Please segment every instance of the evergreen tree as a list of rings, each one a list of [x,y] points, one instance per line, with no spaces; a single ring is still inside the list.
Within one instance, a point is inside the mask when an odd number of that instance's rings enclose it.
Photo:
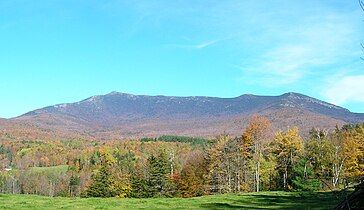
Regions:
[[[129,194],[130,188],[129,184],[125,181],[123,176],[112,169],[115,168],[116,159],[106,150],[101,150],[97,152],[101,166],[92,176],[92,182],[88,189],[87,189],[85,193],[87,197],[114,197],[116,196],[121,197],[125,197]]]
[[[148,173],[147,175],[148,179],[147,179],[151,194],[153,197],[158,196],[163,196],[166,191],[166,187],[168,179],[168,176],[170,172],[169,163],[168,158],[165,152],[160,152],[157,156],[151,155],[148,159]]]
[[[131,182],[131,192],[130,196],[134,198],[146,198],[153,197],[153,195],[150,191],[150,188],[148,184],[147,180],[146,180],[135,175],[135,176],[132,177]]]
[[[78,188],[80,183],[80,179],[79,176],[73,175],[71,175],[69,182],[69,195],[71,196],[75,196],[77,189]]]
[[[321,185],[320,180],[315,178],[312,166],[309,163],[306,159],[301,159],[293,168],[293,177],[292,182],[293,188],[296,190],[311,191],[319,190]]]
[[[111,186],[114,184],[114,180],[112,179],[112,175],[107,165],[102,165],[100,169],[92,176],[92,182],[91,186],[87,189],[86,194],[87,197],[113,197],[116,195]]]

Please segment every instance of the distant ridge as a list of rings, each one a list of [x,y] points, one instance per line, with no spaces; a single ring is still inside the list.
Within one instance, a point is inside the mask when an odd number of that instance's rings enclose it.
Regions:
[[[32,111],[10,120],[14,125],[31,126],[44,132],[59,133],[65,135],[71,134],[99,138],[122,138],[146,136],[154,136],[166,134],[172,134],[196,136],[212,136],[223,132],[227,132],[233,135],[239,135],[252,114],[259,114],[268,117],[276,129],[284,129],[290,126],[298,126],[301,130],[306,131],[313,127],[332,128],[336,125],[342,125],[346,123],[364,122],[364,114],[353,113],[346,109],[305,95],[292,92],[277,96],[262,96],[246,94],[233,98],[223,98],[198,96],[184,97],[135,95],[126,93],[112,92],[105,95],[93,96],[79,102],[55,105]]]

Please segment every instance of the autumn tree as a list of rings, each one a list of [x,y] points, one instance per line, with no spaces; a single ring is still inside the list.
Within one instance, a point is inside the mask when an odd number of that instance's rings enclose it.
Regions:
[[[101,154],[99,158],[95,158],[99,156],[97,155],[93,155],[94,159],[93,159],[95,162],[99,160],[100,162],[100,168],[96,171],[95,172],[92,177],[92,183],[86,191],[86,196],[89,197],[113,197],[116,195],[112,187],[113,186],[115,181],[112,176],[111,172],[111,168],[115,162],[115,160],[110,154],[105,151],[98,151],[97,154]]]
[[[210,185],[210,189],[212,193],[238,192],[243,191],[251,191],[251,172],[250,168],[251,152],[251,144],[248,142],[244,142],[243,138],[232,138],[227,135],[220,135],[216,140],[215,144],[209,150],[207,154],[208,158],[208,174]]]
[[[331,183],[334,188],[338,187],[339,182],[343,176],[344,164],[346,159],[343,153],[343,133],[341,129],[337,126],[336,126],[334,131],[328,135],[329,140],[332,145],[331,152],[328,156],[330,157],[331,163],[331,174],[332,178]],[[311,148],[314,149],[316,148]],[[307,148],[306,151],[308,150]]]
[[[243,141],[246,145],[245,146],[252,154],[252,158],[254,166],[254,173],[255,187],[256,193],[260,191],[261,164],[263,157],[263,152],[265,148],[271,137],[271,126],[270,121],[266,118],[258,115],[254,115],[250,120],[250,122],[248,126],[245,130],[242,137]],[[247,152],[249,151],[244,151]]]
[[[344,164],[345,170],[345,174],[346,178],[350,181],[356,182],[360,180],[364,175],[364,124],[357,125],[347,126],[343,128],[343,155],[345,158]]]
[[[206,181],[205,182],[207,171],[207,166],[206,161],[204,155],[201,151],[195,151],[190,154],[187,160],[180,173],[178,181],[178,187],[182,197],[194,197],[204,195],[205,191],[205,187]]]
[[[306,169],[308,164],[313,167],[313,173],[323,182],[327,185],[326,180],[330,181],[330,180],[335,172],[333,171],[335,162],[336,162],[335,157],[335,147],[332,140],[329,139],[328,132],[322,130],[312,129],[310,132],[310,136],[309,140],[305,144],[305,159],[307,159],[308,163],[306,163]],[[335,188],[336,182],[332,182],[332,183]]]
[[[85,194],[88,197],[127,197],[131,190],[130,185],[127,180],[125,180],[123,176],[113,170],[115,167],[116,159],[111,155],[109,151],[105,150],[99,150],[100,158],[100,168],[96,171],[92,177],[92,183],[86,191]]]
[[[220,135],[216,140],[215,144],[209,149],[208,154],[208,177],[210,185],[210,192],[215,193],[235,192],[241,190],[242,179],[241,162],[241,155],[239,146],[241,141],[237,138],[232,138],[227,135]]]
[[[285,132],[278,132],[275,136],[274,140],[272,143],[272,151],[276,158],[277,162],[277,169],[280,175],[281,175],[281,179],[283,183],[283,189],[289,189],[290,185],[289,181],[291,180],[292,176],[292,170],[294,165],[299,159],[302,152],[303,146],[303,142],[301,137],[297,128],[293,128]]]
[[[273,155],[268,152],[267,152],[262,159],[261,164],[260,170],[261,177],[260,175],[261,185],[261,189],[264,190],[273,190],[277,189],[277,186],[275,180],[278,174],[276,170],[277,164],[276,159]],[[268,150],[270,149],[268,148],[267,148]]]

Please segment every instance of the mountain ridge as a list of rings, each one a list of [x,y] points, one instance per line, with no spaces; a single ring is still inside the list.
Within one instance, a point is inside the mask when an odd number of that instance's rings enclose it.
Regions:
[[[337,125],[342,125],[348,123],[364,122],[364,114],[351,112],[347,109],[298,93],[291,92],[276,96],[264,96],[245,94],[231,98],[226,98],[199,96],[192,96],[182,97],[157,95],[153,96],[114,92],[103,95],[96,95],[74,103],[67,103],[50,106],[28,112],[23,115],[7,120],[16,124],[31,125],[42,131],[48,131],[64,133],[80,133],[80,135],[92,135],[103,138],[122,138],[140,136],[150,136],[167,134],[204,136],[209,135],[215,135],[222,132],[227,131],[234,135],[238,135],[241,130],[247,123],[251,115],[258,114],[268,117],[277,130],[290,126],[296,126],[305,131],[313,127],[331,128]]]
[[[279,95],[275,96],[248,94],[243,94],[239,96],[233,97],[226,97],[204,96],[176,96],[158,95],[154,95],[134,94],[123,92],[112,91],[112,92],[102,95],[95,95],[79,101],[78,102],[64,103],[57,104],[49,106],[48,106],[34,110],[21,115],[13,118],[15,118],[20,117],[34,111],[50,107],[66,105],[84,102],[94,100],[100,97],[116,95],[130,97],[128,98],[141,97],[156,97],[177,98],[201,98],[222,99],[231,99],[246,98],[269,97],[300,96],[304,97],[311,98],[317,101],[321,101],[328,105],[349,111],[351,110],[329,103],[300,93],[294,92],[289,92]]]
[[[319,100],[309,96],[298,93],[292,92],[285,93],[281,95],[275,96],[264,96],[249,94],[245,94],[235,97],[228,98],[203,96],[175,96],[155,95],[151,96],[147,95],[137,95],[126,93],[114,91],[104,95],[96,95],[85,99],[78,102],[70,103],[63,103],[45,107],[28,112],[15,118],[20,118],[24,116],[35,114],[39,112],[50,111],[56,109],[60,109],[65,108],[69,106],[75,105],[79,105],[83,103],[98,103],[101,98],[102,101],[106,97],[115,97],[126,98],[131,100],[135,100],[145,98],[150,98],[160,100],[164,99],[175,100],[191,100],[195,101],[202,100],[202,102],[213,100],[218,100],[216,101],[224,100],[228,100],[232,102],[239,100],[256,100],[262,98],[266,99],[264,103],[271,102],[271,107],[278,106],[298,107],[302,106],[302,102],[300,105],[297,100],[305,100],[309,102],[318,104],[328,108],[354,114],[362,114],[360,113],[355,113],[351,112],[347,109],[330,103]],[[269,101],[269,99],[282,99],[277,101]],[[251,104],[256,106],[257,102]],[[269,106],[266,107],[269,108]]]

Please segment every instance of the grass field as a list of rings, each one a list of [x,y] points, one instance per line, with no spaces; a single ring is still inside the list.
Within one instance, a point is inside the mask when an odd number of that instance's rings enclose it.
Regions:
[[[312,193],[284,192],[263,192],[261,193],[232,194],[207,196],[187,199],[175,198],[132,199],[122,199],[110,198],[104,199],[92,198],[88,199],[74,198],[63,198],[59,197],[53,198],[30,195],[0,195],[0,209],[14,209],[18,210],[25,209],[149,209],[211,209],[215,210],[222,209],[330,209],[336,205],[343,198],[334,196],[333,193],[328,192]]]

